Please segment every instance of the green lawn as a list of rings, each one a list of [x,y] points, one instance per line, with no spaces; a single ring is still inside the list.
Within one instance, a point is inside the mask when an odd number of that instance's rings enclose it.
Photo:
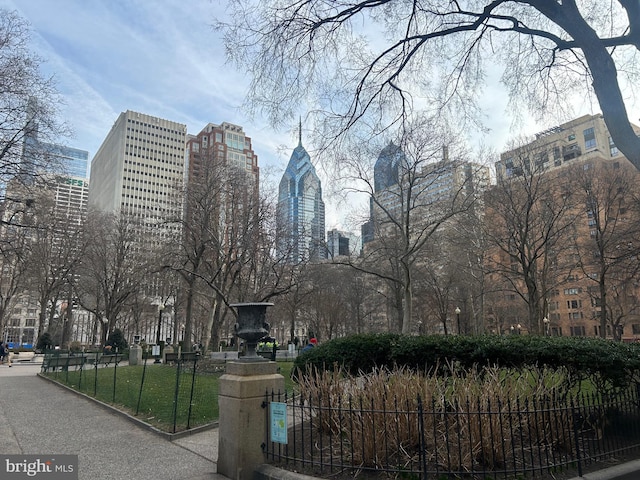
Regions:
[[[148,364],[143,366],[126,366],[115,368],[96,368],[88,367],[81,371],[51,372],[46,375],[99,400],[113,405],[132,415],[165,431],[172,432],[210,423],[218,420],[218,383],[219,375],[205,374],[198,374],[194,377],[190,368],[183,368],[177,376],[178,370],[173,366]],[[284,376],[286,391],[291,391],[295,385],[291,378],[292,362],[278,362],[279,372]]]

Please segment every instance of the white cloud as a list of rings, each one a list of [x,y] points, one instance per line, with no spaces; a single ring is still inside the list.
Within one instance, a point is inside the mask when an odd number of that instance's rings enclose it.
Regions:
[[[71,146],[87,150],[94,155],[120,112],[129,109],[185,123],[190,133],[196,133],[209,122],[219,123],[225,121],[241,125],[252,139],[263,170],[273,170],[276,183],[298,141],[294,124],[289,132],[275,132],[262,121],[249,119],[240,109],[249,79],[225,63],[224,49],[219,34],[210,27],[215,15],[224,15],[223,2],[204,0],[164,0],[157,2],[142,0],[0,0],[0,7],[15,9],[32,24],[34,31],[34,45],[46,61],[45,72],[55,75],[66,104],[64,115],[76,133]],[[490,71],[483,103],[491,131],[483,143],[489,143],[498,151],[504,148],[507,139],[519,130],[531,134],[552,125],[537,126],[529,120],[516,129],[507,113],[507,99],[504,91],[497,83],[498,75]],[[339,227],[347,222],[348,210],[338,199],[324,198],[327,205],[327,227]],[[640,104],[630,109],[631,119],[640,118]],[[589,105],[580,105],[577,114],[588,113]],[[327,178],[321,178],[328,194]]]

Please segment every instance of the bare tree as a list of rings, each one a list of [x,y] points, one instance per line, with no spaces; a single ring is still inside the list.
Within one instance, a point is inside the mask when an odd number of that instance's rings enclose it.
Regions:
[[[165,268],[175,271],[182,277],[185,287],[184,292],[185,310],[184,349],[190,349],[193,340],[194,312],[206,315],[203,344],[208,348],[211,338],[217,346],[220,328],[232,301],[258,301],[263,286],[257,284],[257,277],[260,273],[265,247],[261,242],[264,238],[262,228],[264,211],[258,196],[258,187],[249,173],[230,163],[216,151],[202,151],[203,162],[198,174],[191,178],[184,193],[186,209],[184,218],[173,220],[182,224],[183,236],[168,254]]]
[[[640,10],[636,0],[599,1],[515,0],[483,0],[402,2],[393,0],[301,0],[279,1],[229,0],[228,22],[220,22],[229,58],[250,74],[252,79],[248,103],[252,110],[265,112],[274,124],[288,121],[306,101],[322,116],[319,120],[331,137],[343,134],[357,124],[376,133],[397,122],[404,121],[414,108],[437,110],[444,119],[454,114],[463,129],[463,119],[476,120],[485,76],[485,61],[491,70],[504,65],[502,80],[512,101],[512,111],[518,112],[523,102],[536,117],[570,108],[568,99],[572,94],[595,95],[615,144],[636,167],[640,169],[640,142],[629,121],[623,87],[638,84]]]
[[[41,193],[34,201],[33,211],[37,218],[37,226],[31,230],[29,246],[29,287],[38,294],[38,301],[40,307],[38,337],[43,333],[45,325],[49,325],[51,331],[54,326],[53,321],[58,301],[64,299],[69,306],[73,302],[76,267],[79,258],[83,257],[84,233],[80,226],[63,215],[56,213],[53,191],[41,188]],[[66,308],[65,319],[59,332],[61,336],[57,340],[61,344],[68,340],[72,327],[71,309]]]
[[[470,188],[473,176],[464,173],[468,164],[458,159],[453,161],[449,159],[449,148],[443,149],[443,140],[446,144],[448,139],[434,129],[430,119],[422,119],[400,135],[395,144],[390,144],[382,151],[374,169],[374,179],[370,175],[370,170],[353,160],[351,169],[356,175],[360,191],[369,194],[372,201],[372,220],[374,227],[374,239],[365,246],[363,258],[356,261],[347,261],[356,269],[387,281],[390,299],[394,299],[396,324],[390,329],[408,333],[412,330],[414,275],[420,262],[437,232],[443,228],[457,215],[469,209],[476,198]],[[453,152],[454,141],[450,142],[451,155],[464,156],[468,152]]]
[[[446,268],[452,272],[456,288],[456,306],[462,309],[462,316],[473,333],[485,333],[485,319],[484,315],[485,307],[487,264],[486,260],[487,248],[487,239],[483,227],[484,213],[484,203],[480,200],[468,210],[457,217],[446,233],[446,242],[448,246],[448,256],[443,258]],[[484,199],[484,190],[475,193],[480,199]],[[489,182],[483,184],[484,189],[488,188]]]
[[[611,327],[612,334],[612,338],[617,341],[621,341],[624,328],[626,325],[626,320],[632,318],[640,313],[640,302],[638,301],[637,286],[633,281],[626,280],[621,282],[614,278],[614,282],[609,281],[609,293],[606,307],[607,311],[607,325]]]
[[[133,237],[133,229],[129,219],[124,215],[118,215],[95,212],[88,214],[86,233],[89,239],[86,243],[86,251],[79,266],[80,280],[77,284],[78,299],[83,308],[93,313],[101,326],[101,343],[105,343],[108,334],[112,332],[128,302],[143,286],[143,281],[148,271],[148,260],[141,249],[137,249]]]
[[[634,262],[640,252],[637,240],[640,235],[640,207],[633,197],[637,191],[637,172],[631,167],[618,161],[609,162],[596,160],[576,166],[572,173],[576,187],[576,194],[579,199],[578,205],[582,207],[580,215],[589,229],[589,234],[576,236],[576,245],[580,260],[580,266],[585,276],[597,284],[597,293],[591,296],[593,304],[600,307],[600,337],[607,337],[607,326],[612,327],[612,334],[615,339],[620,339],[619,322],[627,313],[619,310],[626,306],[620,291],[627,291],[625,284],[632,281],[634,272]],[[608,298],[611,291],[618,300],[613,305],[609,305]],[[613,315],[612,307],[619,312]]]
[[[422,265],[416,283],[421,295],[417,295],[418,301],[418,308],[423,314],[419,320],[420,324],[418,330],[419,334],[430,332],[441,332],[445,335],[449,334],[450,320],[454,310],[457,283],[454,272],[450,269],[443,268],[443,257],[434,255],[434,250],[430,249],[428,257],[430,260],[428,264]],[[452,329],[455,334],[467,333],[457,325]]]
[[[39,70],[43,61],[29,50],[30,34],[28,23],[15,12],[0,9],[0,183],[4,186],[11,180],[20,182],[25,185],[31,185],[36,177],[44,171],[54,168],[60,171],[60,165],[56,164],[56,156],[51,154],[45,142],[59,142],[62,137],[68,135],[68,128],[59,121],[57,109],[60,103],[60,98],[57,93],[52,79],[43,77]],[[3,202],[24,201],[10,195],[6,196],[3,187],[1,196]]]
[[[362,332],[362,317],[366,314],[367,310],[363,303],[363,285],[355,279],[358,278],[357,272],[345,265],[326,263],[320,263],[309,266],[307,274],[309,288],[307,300],[302,307],[304,317],[307,321],[308,329],[319,339],[329,339],[356,332],[358,327]],[[359,303],[352,305],[354,301]]]
[[[550,291],[557,286],[556,282],[562,280],[558,273],[552,270],[562,250],[571,243],[574,223],[572,191],[561,170],[546,172],[546,163],[533,161],[533,153],[525,148],[513,150],[514,155],[509,161],[513,174],[508,178],[501,179],[487,196],[486,236],[489,246],[494,250],[488,255],[489,272],[500,278],[493,283],[510,286],[509,291],[524,300],[528,308],[527,331],[534,333],[543,333],[542,319],[547,315],[546,300]]]
[[[0,234],[10,243],[11,248],[0,249],[0,264],[2,268],[2,275],[0,275],[0,332],[4,332],[7,315],[11,310],[13,306],[17,295],[27,289],[28,283],[28,266],[29,246],[28,231],[22,228],[8,227],[4,225]]]

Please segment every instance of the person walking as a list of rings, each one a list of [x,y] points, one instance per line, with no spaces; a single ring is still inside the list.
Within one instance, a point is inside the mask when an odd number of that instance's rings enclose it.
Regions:
[[[4,364],[5,360],[6,360],[9,367],[12,367],[12,365],[10,353],[8,346],[9,345],[3,344],[5,343],[0,342],[0,364]]]
[[[307,345],[302,349],[301,353],[304,353],[310,350],[316,346],[317,344],[317,339],[314,337],[313,337],[309,339]]]

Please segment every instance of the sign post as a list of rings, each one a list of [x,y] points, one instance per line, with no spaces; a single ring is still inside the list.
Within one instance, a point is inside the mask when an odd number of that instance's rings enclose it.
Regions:
[[[286,403],[280,402],[270,402],[270,409],[271,441],[277,443],[288,444],[287,435],[287,407]]]

